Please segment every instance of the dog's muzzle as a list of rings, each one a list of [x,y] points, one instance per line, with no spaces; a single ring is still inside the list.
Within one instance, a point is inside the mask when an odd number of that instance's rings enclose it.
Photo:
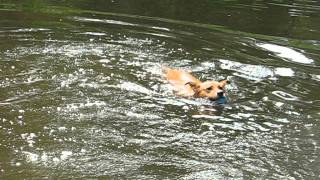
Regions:
[[[218,97],[222,97],[224,95],[224,91],[223,90],[219,90],[217,93]]]

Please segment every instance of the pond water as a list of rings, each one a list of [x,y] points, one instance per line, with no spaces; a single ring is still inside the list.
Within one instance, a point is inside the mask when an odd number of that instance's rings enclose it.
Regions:
[[[215,1],[203,0],[197,1],[177,0],[173,1],[121,0],[103,1],[95,0],[47,1],[0,1],[0,179],[66,179],[70,178],[135,179],[320,179],[320,173],[320,110],[320,5],[319,1],[303,0],[280,1],[276,0],[262,1]],[[228,104],[218,107],[205,100],[179,97],[174,94],[162,76],[161,68],[165,66],[186,69],[202,80],[227,78],[232,82],[228,87]]]

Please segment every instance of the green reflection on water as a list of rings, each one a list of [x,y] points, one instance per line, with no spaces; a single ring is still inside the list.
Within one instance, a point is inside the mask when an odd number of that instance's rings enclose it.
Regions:
[[[132,18],[170,23],[178,25],[183,25],[204,28],[225,33],[232,35],[236,35],[253,38],[260,40],[272,41],[278,44],[287,45],[294,47],[303,49],[316,50],[320,50],[319,44],[312,43],[295,38],[290,38],[293,34],[288,32],[293,29],[304,38],[320,39],[318,37],[319,32],[305,32],[304,28],[311,25],[316,26],[320,26],[320,22],[310,21],[310,18],[302,18],[298,21],[294,20],[295,23],[290,23],[289,27],[282,22],[288,22],[288,19],[284,19],[276,24],[273,22],[280,18],[275,17],[265,22],[271,28],[283,26],[287,29],[288,33],[282,35],[285,39],[282,40],[279,36],[274,36],[269,32],[261,32],[254,29],[250,29],[247,31],[241,31],[242,28],[247,26],[246,23],[240,24],[237,28],[229,27],[228,20],[219,25],[208,23],[211,20],[206,20],[201,23],[192,20],[194,19],[182,18],[170,17],[170,19],[161,17],[162,14],[151,14],[155,16],[147,16],[141,11],[141,7],[134,3],[130,7],[127,14],[115,12],[111,7],[111,11],[98,11],[93,9],[99,9],[98,3],[112,5],[112,2],[107,2],[103,3],[98,1],[96,6],[90,7],[96,2],[89,2],[85,0],[81,1],[68,1],[66,6],[59,6],[61,2],[57,3],[58,7],[52,4],[56,4],[51,1],[32,0],[30,1],[21,1],[13,3],[1,3],[0,6],[2,10],[10,10],[27,11],[36,13],[55,14],[60,17],[63,16],[74,15],[91,14],[120,17],[128,18]],[[68,27],[72,25],[61,21],[60,22],[48,21],[33,22],[33,25],[44,26],[49,27],[62,26]],[[252,21],[250,26],[260,26],[261,22]],[[225,6],[230,5],[230,1],[222,1],[221,4],[225,3]],[[286,14],[284,15],[280,15],[280,17],[287,16]],[[205,3],[211,4],[209,1]],[[313,18],[317,19],[317,15]],[[169,2],[162,2],[165,4]],[[175,4],[173,5],[177,6],[179,5]],[[88,7],[84,6],[88,4]],[[311,37],[313,33],[314,37]]]
[[[86,160],[95,162],[108,170],[106,164],[112,164],[123,156],[128,158],[128,161],[123,161],[129,163],[133,161],[129,157],[135,157],[138,163],[145,158],[140,154],[151,153],[148,157],[154,161],[158,161],[155,158],[167,160],[175,165],[156,163],[150,162],[142,167],[135,173],[150,173],[150,175],[157,174],[161,177],[168,177],[173,178],[174,175],[186,174],[198,165],[192,163],[198,152],[201,157],[208,158],[209,164],[202,164],[205,170],[207,165],[216,164],[220,165],[221,162],[210,161],[217,157],[218,161],[231,161],[228,163],[240,163],[245,160],[249,163],[260,159],[260,155],[267,155],[266,159],[262,156],[263,163],[272,163],[265,165],[273,171],[273,162],[283,170],[289,171],[300,166],[293,162],[289,165],[293,166],[288,168],[286,162],[274,162],[273,156],[281,160],[294,155],[294,159],[300,159],[304,160],[312,158],[301,156],[301,151],[297,150],[296,142],[303,142],[307,139],[313,139],[305,136],[311,135],[310,131],[303,134],[292,135],[295,131],[289,131],[292,129],[304,130],[304,124],[300,123],[299,118],[296,119],[289,116],[293,122],[286,120],[282,120],[290,125],[285,124],[283,130],[289,132],[283,132],[271,129],[265,128],[265,130],[271,130],[265,134],[258,131],[257,133],[237,131],[238,130],[222,129],[229,126],[232,127],[232,122],[217,122],[223,127],[211,130],[211,125],[220,119],[206,120],[208,126],[201,124],[203,123],[190,117],[191,121],[185,120],[186,110],[177,108],[179,118],[183,117],[180,123],[179,120],[167,122],[165,118],[159,125],[158,119],[154,120],[148,128],[143,126],[148,125],[151,115],[144,119],[129,116],[125,111],[130,111],[132,106],[138,105],[142,105],[145,99],[144,94],[138,93],[132,95],[120,100],[117,99],[112,101],[114,94],[119,93],[117,87],[100,87],[98,90],[93,87],[78,87],[76,82],[74,86],[75,90],[71,92],[66,90],[61,92],[54,92],[51,94],[40,93],[35,95],[35,99],[29,102],[27,98],[20,102],[18,102],[21,108],[30,108],[35,111],[23,117],[29,121],[26,127],[15,124],[11,127],[8,121],[5,127],[14,128],[16,136],[8,134],[1,134],[0,139],[4,139],[4,143],[7,147],[0,147],[1,159],[9,164],[9,168],[0,165],[1,168],[9,169],[14,172],[27,169],[27,171],[12,176],[18,178],[22,178],[35,176],[32,171],[31,163],[16,167],[15,165],[21,161],[20,157],[15,157],[10,148],[14,149],[20,145],[25,145],[25,142],[21,142],[20,133],[33,132],[40,132],[42,141],[38,141],[35,147],[45,148],[44,149],[56,151],[58,157],[60,157],[60,147],[69,146],[90,146],[97,144],[97,147],[91,149],[98,150],[98,154],[89,154],[93,157],[86,157],[77,161],[66,162],[77,165],[77,163],[91,163]],[[156,24],[161,22],[174,25],[177,29],[183,27],[193,29],[207,30],[221,32],[219,37],[215,37],[211,39],[234,45],[234,42],[224,42],[229,40],[224,40],[223,37],[228,36],[240,39],[259,40],[270,41],[285,45],[289,44],[292,47],[317,51],[320,47],[315,43],[303,41],[296,37],[302,37],[302,39],[310,38],[316,40],[318,39],[318,31],[310,34],[302,30],[306,26],[317,27],[319,22],[310,21],[310,19],[301,17],[297,17],[302,22],[297,22],[289,27],[287,23],[282,23],[288,21],[288,12],[285,7],[278,7],[280,14],[275,13],[278,11],[271,11],[279,16],[278,20],[275,16],[264,24],[269,27],[264,31],[261,21],[248,21],[255,18],[255,15],[261,15],[261,11],[266,8],[266,4],[253,6],[259,12],[253,12],[249,13],[237,3],[240,1],[201,1],[203,4],[198,1],[190,1],[187,3],[181,3],[186,1],[158,1],[155,3],[150,3],[150,1],[122,1],[114,2],[84,0],[80,1],[45,1],[35,0],[33,1],[0,1],[2,8],[0,12],[6,16],[1,21],[14,24],[7,27],[20,28],[31,27],[50,28],[54,34],[57,34],[57,39],[64,38],[71,41],[66,43],[71,46],[64,46],[66,48],[71,47],[71,51],[73,45],[81,50],[85,51],[87,45],[92,45],[90,40],[86,36],[84,39],[70,38],[77,35],[69,32],[71,31],[63,32],[59,31],[64,27],[70,27],[72,32],[77,29],[78,22],[71,21],[72,16],[83,16],[85,17],[125,19],[129,22],[141,20],[144,24]],[[92,64],[96,58],[104,58],[97,55],[99,57],[93,57],[92,63],[83,57],[79,58],[86,62],[83,66],[75,64],[74,60],[80,57],[65,58],[64,61],[53,61],[57,58],[64,58],[53,52],[41,54],[43,56],[52,56],[51,59],[40,59],[39,66],[43,69],[52,69],[52,74],[46,74],[43,72],[42,76],[46,79],[52,75],[59,74],[67,79],[70,78],[70,74],[74,76],[80,76],[78,81],[83,80],[98,72],[102,73],[103,78],[109,74],[114,73],[120,77],[125,77],[113,81],[127,80],[149,87],[149,79],[141,79],[145,82],[140,82],[142,73],[139,77],[133,73],[145,68],[143,67],[134,68],[134,66],[127,66],[126,63],[130,64],[131,60],[135,61],[134,57],[142,53],[134,49],[127,54],[122,54],[129,60],[123,64],[119,64],[115,63],[110,67],[99,66],[98,62],[93,72],[88,70],[86,74],[77,73],[77,70],[84,68],[84,71],[91,68]],[[239,79],[238,86],[242,89],[239,93],[246,91],[245,98],[252,102],[259,101],[261,104],[261,98],[271,91],[279,88],[285,91],[289,89],[298,88],[294,86],[288,87],[293,79],[285,77],[280,79],[280,82],[266,80],[265,82],[258,84],[251,83],[245,79]],[[79,108],[83,102],[88,102],[85,96],[75,97],[77,91],[90,92],[97,92],[92,94],[88,93],[89,97],[93,100],[98,96],[99,100],[106,102],[107,106],[118,108],[120,112],[116,111],[107,116],[106,114],[111,112],[101,112],[101,117],[97,117],[96,110],[101,110],[103,107],[95,107],[84,109]],[[75,126],[79,132],[75,131],[69,133],[70,138],[82,138],[88,140],[76,143],[70,142],[66,142],[62,144],[53,140],[49,134],[51,129],[44,129],[43,126],[53,125],[52,130],[56,130],[56,135],[61,135],[57,139],[66,137],[68,134],[63,131],[64,128],[58,126]],[[284,112],[277,112],[284,109],[272,110],[273,106],[271,103],[265,106],[265,111],[259,112],[255,115],[264,115],[256,120],[249,120],[258,125],[263,125],[260,121],[272,122],[272,116],[287,116],[280,113]],[[44,84],[27,84],[26,86],[20,85],[21,91],[28,93],[28,88],[36,88],[42,92],[46,92],[58,87],[49,87],[52,83],[44,81]],[[18,59],[17,65],[15,65],[15,69],[21,68],[23,70],[24,65],[18,66],[21,62],[30,62],[28,68],[34,68],[34,64],[39,65],[35,62],[39,60],[37,55],[30,55],[27,53],[22,55],[23,59]],[[51,106],[53,111],[58,108],[64,110],[65,101],[70,104],[69,110],[75,106],[74,112],[65,111],[66,115],[61,112],[51,113],[55,115],[61,115],[58,119],[48,116],[50,109],[41,109],[42,107]],[[11,108],[17,110],[14,104],[2,109],[0,112],[10,117],[5,117],[10,120],[16,120],[17,112],[10,112]],[[241,61],[244,59],[256,58],[253,53],[234,52],[230,50],[230,54],[240,53],[235,59]],[[52,162],[53,166],[51,171],[49,163],[48,168],[51,173],[47,176],[54,176],[55,170],[58,173],[62,171],[67,171],[76,176],[79,174],[73,174],[72,169],[64,169],[63,165],[59,170]],[[5,93],[0,93],[3,100],[15,95],[15,87],[4,89]],[[51,36],[39,33],[34,33],[35,40],[48,40]],[[33,53],[41,52],[44,43],[39,42],[39,44],[33,42],[33,39],[30,39],[30,46],[36,45],[34,50],[41,49]],[[10,43],[12,43],[12,39],[3,36],[7,43],[1,44],[0,47],[4,49],[10,49]],[[309,110],[305,108],[304,113],[310,113],[315,116],[317,112],[317,106],[310,105]],[[248,113],[247,109],[238,109],[228,112],[236,116],[238,112],[246,117],[242,112]],[[255,151],[248,157],[253,159],[253,161],[236,155],[241,155],[246,156],[247,150],[251,148]],[[318,97],[317,86],[308,87],[306,84],[304,87],[311,89],[314,96]],[[179,166],[183,161],[189,159],[193,159],[186,168]],[[20,46],[24,47],[23,43],[18,35],[14,45],[18,47]],[[149,111],[153,113],[150,108],[141,109],[141,115],[136,112],[136,114],[132,113],[138,117]],[[253,95],[250,93],[257,90],[249,88],[262,86],[267,88],[257,92]],[[89,24],[88,27],[83,27],[82,32],[97,30]],[[113,92],[104,98],[104,94],[98,94],[109,88]],[[184,157],[177,161],[176,159],[171,161],[170,157],[167,157],[165,153],[179,157]],[[246,124],[248,118],[238,119],[235,124]],[[53,43],[53,51],[62,50],[58,48],[64,44]],[[13,18],[10,13],[6,13],[6,11],[13,11],[22,12]],[[295,111],[295,106],[299,107],[301,106],[289,101],[288,105],[294,108],[289,111]],[[298,29],[299,34],[293,35],[286,30]],[[316,153],[316,144],[313,150],[310,142],[309,146],[311,147],[309,151],[311,155]],[[142,61],[150,61],[150,64],[154,63],[152,60],[157,58],[148,58],[145,56]],[[110,42],[101,41],[103,42],[91,47],[93,49]],[[112,157],[112,153],[107,153],[112,150],[116,152],[120,152],[119,156]],[[104,173],[95,167],[91,167],[91,172]],[[198,59],[199,63],[209,58],[201,55]],[[99,77],[93,76],[90,82],[94,85]],[[202,127],[209,136],[198,134]],[[157,101],[148,99],[147,105],[154,105]],[[141,145],[139,139],[142,143],[148,141],[150,137],[151,143],[146,146]],[[302,86],[305,81],[298,78],[298,82],[294,83]],[[246,1],[246,7],[252,7],[253,1]],[[167,112],[161,109],[162,114],[159,115],[168,118]],[[163,144],[159,143],[163,139],[174,144]],[[181,59],[186,57],[180,55],[176,51],[177,55],[173,58]],[[121,52],[115,46],[111,46],[106,53],[115,49]],[[42,172],[36,167],[37,173],[46,176],[46,172]],[[280,140],[288,144],[284,148],[282,144],[276,143]],[[198,113],[197,109],[191,111],[187,116],[192,116],[192,113]],[[238,172],[242,170],[242,164],[237,164]],[[127,101],[131,99],[139,101],[131,104]],[[78,119],[78,113],[84,113],[82,119]],[[186,141],[188,137],[196,141],[191,143]],[[110,29],[101,27],[100,31],[105,30],[110,33]],[[77,46],[77,42],[83,40],[82,46]],[[238,45],[234,48],[237,50],[245,47]],[[285,153],[278,152],[281,147],[285,149]],[[169,106],[168,109],[175,111],[175,106]],[[186,40],[181,42],[187,47],[188,42]],[[75,147],[78,148],[74,152],[81,152],[81,147]],[[15,72],[13,69],[11,78],[15,78]],[[160,147],[152,147],[152,144],[157,144],[158,142]],[[302,66],[296,65],[303,74]],[[124,90],[119,90],[120,93],[129,94]],[[309,124],[316,123],[315,118],[313,121],[309,120]],[[235,18],[228,18],[227,14],[231,14],[231,17],[239,16]],[[206,146],[208,142],[213,143],[213,146]],[[195,149],[190,149],[187,145],[194,146]],[[318,128],[312,127],[315,133]],[[307,162],[302,165],[313,165]],[[191,42],[198,46],[199,42]],[[244,15],[233,13],[243,12]],[[59,147],[53,148],[51,146],[52,144]],[[312,19],[318,19],[315,14]],[[84,121],[82,126],[78,121]],[[215,132],[222,133],[221,135],[216,135]],[[8,65],[8,70],[9,73],[11,65]],[[57,32],[55,27],[61,28]],[[51,60],[56,67],[52,67]],[[223,154],[226,150],[230,154]],[[133,43],[132,47],[139,46]],[[186,58],[193,59],[192,55]],[[255,170],[255,168],[247,168],[250,170]],[[274,66],[269,61],[269,66]],[[175,135],[180,135],[177,140]],[[265,147],[270,147],[273,148],[269,150]],[[126,49],[125,45],[120,49]],[[145,46],[144,49],[148,49],[149,46]],[[310,94],[309,99],[314,98]],[[282,108],[285,108],[287,104],[284,104]],[[165,131],[170,134],[162,134]],[[255,173],[251,177],[257,177]],[[119,139],[114,138],[117,134]],[[67,98],[63,100],[60,96]],[[116,115],[123,113],[120,117]],[[308,173],[313,172],[311,168]],[[221,140],[216,137],[223,137]],[[5,155],[10,154],[12,155],[9,157]],[[229,156],[224,160],[225,155]],[[104,176],[100,174],[97,176],[101,177]],[[200,36],[198,36],[198,41],[200,41]],[[166,135],[170,139],[165,139]],[[115,161],[110,161],[109,157]],[[105,158],[105,162],[100,160]],[[168,172],[173,174],[171,177]],[[8,71],[2,71],[6,74]],[[5,94],[7,93],[13,93],[9,95]],[[212,130],[212,136],[209,135]],[[239,138],[242,143],[244,144],[239,143]],[[203,138],[206,142],[201,141]],[[79,169],[80,166],[74,167]],[[304,27],[300,27],[302,23]],[[275,33],[279,30],[279,34]],[[147,72],[145,76],[149,76]],[[166,128],[158,128],[158,126]],[[246,146],[249,142],[250,146]],[[205,9],[200,8],[205,6]],[[28,18],[24,15],[29,15]],[[223,73],[228,74],[220,71],[219,73]],[[224,137],[223,133],[227,134]],[[83,171],[88,173],[88,171],[84,170]],[[28,19],[26,22],[24,18]],[[248,94],[252,96],[247,97]],[[265,119],[262,117],[269,117]],[[137,138],[131,140],[130,138]],[[61,54],[66,51],[62,51]],[[231,72],[227,72],[231,75]],[[64,115],[66,119],[63,119]],[[73,129],[69,127],[69,130]],[[130,164],[134,167],[134,164]],[[241,21],[234,23],[239,20]],[[41,65],[46,64],[42,67]],[[102,16],[96,17],[98,15]]]

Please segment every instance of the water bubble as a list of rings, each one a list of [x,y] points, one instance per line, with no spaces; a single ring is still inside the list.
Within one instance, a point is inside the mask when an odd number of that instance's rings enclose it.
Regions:
[[[47,161],[48,160],[48,156],[45,151],[41,156],[41,160],[43,161]]]
[[[22,165],[22,163],[20,162],[18,162],[14,164],[18,167]]]
[[[105,64],[110,62],[110,60],[108,59],[100,59],[99,62],[101,63],[105,63]]]
[[[276,101],[275,106],[280,107],[284,105],[285,104],[281,102],[277,102]]]
[[[58,130],[61,131],[66,131],[68,129],[65,127],[59,127]]]
[[[66,159],[72,155],[72,151],[62,151],[61,154],[60,158],[61,160],[65,160]]]
[[[22,125],[26,125],[25,124],[22,120],[18,120],[17,123],[22,126]]]
[[[30,133],[30,136],[29,136],[31,139],[37,137],[35,133]]]
[[[24,133],[20,135],[22,138],[22,139],[26,139],[26,138],[28,135],[28,133]]]
[[[55,157],[51,160],[53,160],[53,162],[57,163],[58,161],[59,163],[60,159],[56,157]]]
[[[40,156],[34,153],[28,152],[24,152],[22,153],[26,154],[27,160],[28,161],[34,162],[38,160],[39,157]]]
[[[85,149],[81,149],[80,151],[81,153],[85,153],[87,151]]]

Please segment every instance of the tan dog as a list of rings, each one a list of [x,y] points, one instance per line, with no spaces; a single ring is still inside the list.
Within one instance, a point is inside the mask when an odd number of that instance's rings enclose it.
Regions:
[[[227,80],[223,80],[219,82],[215,81],[208,81],[202,82],[189,73],[185,71],[181,70],[166,68],[164,70],[164,74],[169,83],[173,86],[174,91],[176,91],[178,95],[184,96],[187,97],[206,98],[213,101],[217,100],[220,98],[225,96],[225,85],[229,83],[229,81]]]

